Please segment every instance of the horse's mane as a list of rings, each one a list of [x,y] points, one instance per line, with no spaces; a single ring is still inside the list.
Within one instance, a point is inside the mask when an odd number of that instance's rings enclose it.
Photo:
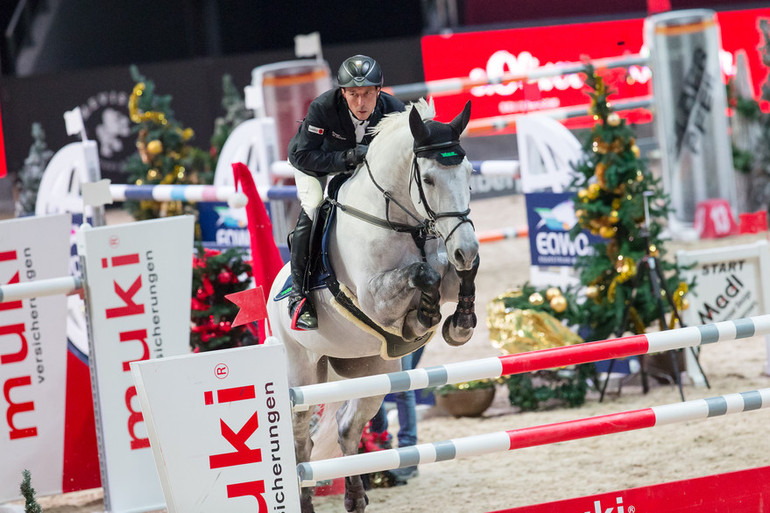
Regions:
[[[429,104],[424,98],[408,104],[405,111],[386,114],[375,127],[371,128],[374,137],[368,153],[371,159],[379,158],[382,151],[392,160],[401,156],[405,162],[411,159],[411,154],[407,150],[411,150],[413,141],[408,119],[412,108],[416,108],[420,114],[423,120],[433,119],[435,115],[435,110],[432,100]]]

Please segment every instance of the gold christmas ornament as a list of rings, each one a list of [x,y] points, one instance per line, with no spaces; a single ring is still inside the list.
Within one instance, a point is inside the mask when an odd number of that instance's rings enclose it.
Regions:
[[[615,227],[606,226],[602,226],[599,230],[599,235],[604,238],[609,239],[614,237],[616,231]]]
[[[610,223],[614,224],[618,223],[619,219],[619,215],[617,211],[616,210],[612,210],[609,215],[608,220]]]
[[[610,126],[616,127],[621,124],[621,119],[619,115],[617,113],[613,112],[608,115],[607,120],[607,121]]]
[[[599,290],[596,286],[592,285],[586,287],[586,297],[590,299],[595,299],[597,298],[599,294]]]
[[[543,296],[540,293],[536,292],[532,294],[528,298],[530,303],[536,306],[539,306],[543,304],[544,300]]]
[[[147,143],[146,149],[149,154],[153,156],[160,154],[163,150],[163,146],[160,140],[155,139]]]
[[[601,186],[597,183],[593,183],[589,185],[588,192],[588,198],[592,200],[597,198],[601,190]]]
[[[152,168],[148,170],[147,175],[147,179],[148,181],[152,181],[156,180],[159,176],[159,174],[157,170],[153,168]]]
[[[559,288],[555,287],[551,287],[547,289],[546,294],[546,298],[550,301],[554,298],[558,296],[562,296],[561,290]]]
[[[640,149],[637,144],[633,144],[631,147],[631,150],[635,157],[638,158],[640,157]]]
[[[550,305],[553,310],[558,313],[561,313],[565,311],[568,305],[567,300],[561,295],[553,297],[550,301]]]
[[[586,199],[588,194],[588,191],[585,189],[579,189],[578,192],[578,197],[582,200]]]
[[[637,170],[636,173],[636,181],[641,182],[644,180],[644,176],[641,170]]]

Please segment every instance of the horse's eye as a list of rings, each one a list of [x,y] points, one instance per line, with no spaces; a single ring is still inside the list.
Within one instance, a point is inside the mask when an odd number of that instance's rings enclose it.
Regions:
[[[435,182],[433,178],[429,176],[427,176],[423,178],[424,185],[425,184],[431,186],[435,185]]]

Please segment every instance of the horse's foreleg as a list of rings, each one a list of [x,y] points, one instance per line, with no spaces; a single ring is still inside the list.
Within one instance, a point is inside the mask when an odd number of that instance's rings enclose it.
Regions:
[[[339,443],[344,455],[358,454],[359,445],[365,425],[377,412],[383,400],[383,396],[349,400],[337,411]],[[346,476],[345,483],[345,496],[344,500],[346,511],[360,513],[364,512],[368,501],[361,476]]]
[[[359,297],[371,318],[384,326],[393,325],[407,312],[402,329],[402,335],[405,340],[412,340],[423,335],[441,321],[440,302],[440,293],[441,275],[425,262],[418,262],[397,270],[379,274],[369,282],[366,295],[361,295],[359,290]],[[420,291],[420,301],[416,310],[411,306],[416,289]]]
[[[477,255],[470,270],[466,271],[457,271],[460,282],[457,307],[453,315],[444,322],[442,330],[443,337],[448,344],[455,346],[464,345],[471,337],[474,329],[477,323],[477,318],[475,312],[475,279],[481,258]]]

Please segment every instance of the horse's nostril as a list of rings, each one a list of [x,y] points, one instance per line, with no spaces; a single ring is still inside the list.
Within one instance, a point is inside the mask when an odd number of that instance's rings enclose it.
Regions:
[[[454,257],[455,261],[459,264],[464,264],[465,262],[465,258],[463,253],[462,250],[458,249],[454,251]]]

